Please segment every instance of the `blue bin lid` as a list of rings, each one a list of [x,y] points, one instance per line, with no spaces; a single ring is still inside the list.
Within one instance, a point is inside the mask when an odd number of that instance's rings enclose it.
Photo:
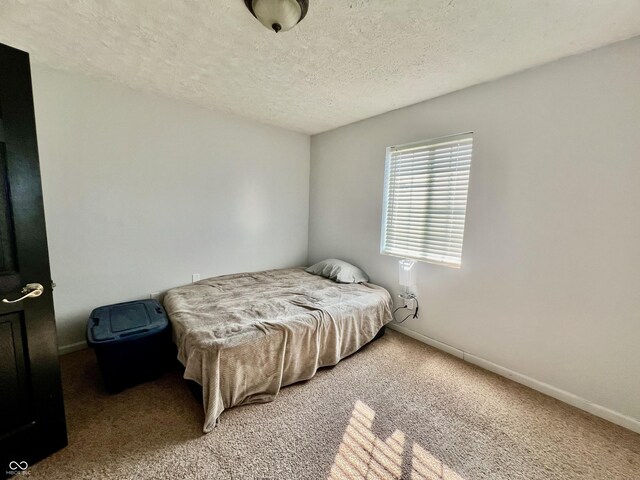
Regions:
[[[168,328],[168,321],[164,308],[155,300],[149,299],[128,302],[105,306],[94,309],[91,313],[87,326],[87,338],[89,345],[100,343],[115,343],[126,340],[147,336]]]

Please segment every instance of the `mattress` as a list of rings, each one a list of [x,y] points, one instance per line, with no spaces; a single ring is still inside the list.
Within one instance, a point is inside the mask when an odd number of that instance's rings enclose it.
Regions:
[[[173,338],[178,348],[178,358],[185,368],[184,377],[202,385],[205,415],[204,432],[211,432],[223,410],[238,405],[273,401],[281,387],[312,378],[319,367],[334,365],[372,340],[383,326],[392,320],[390,295],[384,288],[371,284],[339,284],[325,278],[307,273],[301,268],[294,268],[214,277],[171,290],[164,297],[164,304],[173,328]]]

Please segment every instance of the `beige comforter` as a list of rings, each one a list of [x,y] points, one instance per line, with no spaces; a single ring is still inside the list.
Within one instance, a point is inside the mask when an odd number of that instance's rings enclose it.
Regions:
[[[235,405],[273,401],[282,386],[311,378],[319,367],[334,365],[372,340],[382,326],[391,321],[391,297],[385,289],[371,284],[339,284],[325,278],[307,273],[302,268],[295,268],[215,277],[170,290],[165,297],[164,304],[172,324],[174,340],[178,348],[178,358],[185,367],[184,377],[202,384],[205,415],[204,432],[212,431],[222,411]]]

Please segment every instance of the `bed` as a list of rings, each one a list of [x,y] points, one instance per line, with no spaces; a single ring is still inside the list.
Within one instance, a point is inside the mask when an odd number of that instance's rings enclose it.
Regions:
[[[352,354],[372,340],[391,319],[391,297],[384,288],[368,283],[341,284],[320,276],[307,273],[302,267],[231,275],[205,279],[193,284],[173,289],[166,294],[164,304],[171,323],[179,360],[185,368],[184,378],[201,384],[205,414],[204,433],[209,432],[215,427],[222,412],[230,407],[244,404],[274,401],[281,387],[312,378],[318,368],[337,364],[342,359]]]

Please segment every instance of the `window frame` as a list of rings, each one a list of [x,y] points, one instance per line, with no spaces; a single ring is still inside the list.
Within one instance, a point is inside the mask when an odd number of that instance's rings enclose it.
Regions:
[[[380,248],[380,254],[398,258],[405,258],[436,265],[440,265],[458,269],[462,268],[462,261],[468,202],[471,174],[471,165],[473,162],[473,155],[474,131],[466,131],[466,132],[431,138],[424,140],[390,146],[386,148],[384,172],[383,197]],[[459,262],[454,262],[442,261],[424,256],[411,255],[410,253],[402,254],[395,252],[389,252],[386,243],[387,237],[388,205],[391,188],[390,182],[391,172],[391,153],[403,149],[409,149],[413,147],[423,146],[427,148],[430,146],[435,146],[448,140],[457,138],[463,139],[470,138],[471,150],[468,169],[466,191],[466,198],[464,206],[464,216],[462,226],[462,238],[460,242],[460,247]],[[425,212],[429,209],[425,206],[424,210]]]

